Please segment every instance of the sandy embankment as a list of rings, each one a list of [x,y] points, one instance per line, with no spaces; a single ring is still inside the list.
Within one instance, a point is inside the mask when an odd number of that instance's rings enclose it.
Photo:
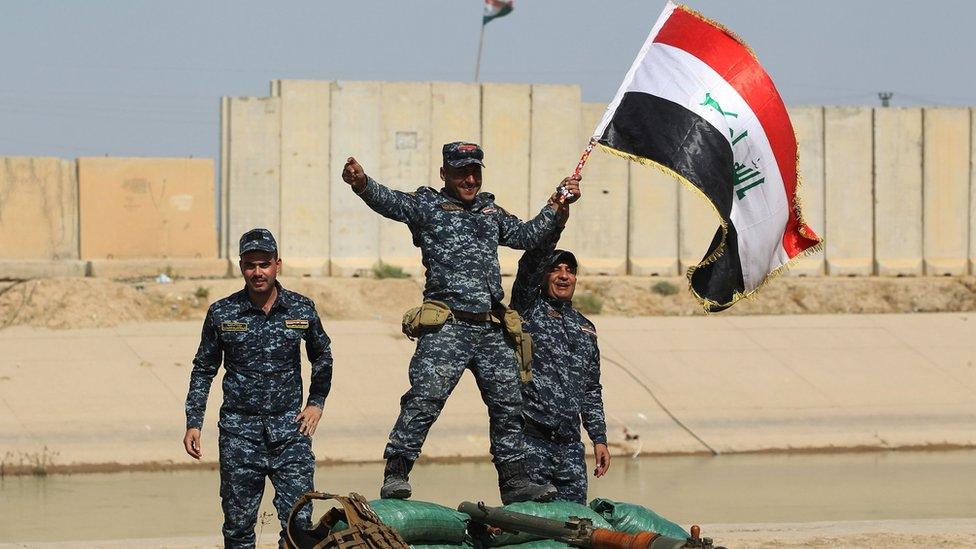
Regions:
[[[914,549],[920,547],[951,547],[955,549],[976,548],[976,519],[928,519],[924,520],[902,520],[790,523],[772,523],[725,525],[721,524],[709,525],[703,534],[712,538],[715,543],[733,549],[835,548],[866,549],[874,548],[895,549]],[[49,549],[212,549],[223,546],[218,537],[175,537],[169,538],[109,540],[103,541],[28,543],[0,543],[0,549],[28,548]],[[274,543],[261,543],[259,549],[272,549],[278,546]]]
[[[0,328],[21,325],[65,329],[108,327],[120,324],[153,321],[202,319],[210,302],[239,289],[242,283],[236,279],[178,280],[167,285],[148,281],[121,282],[95,278],[55,278],[0,283]],[[805,278],[784,276],[764,288],[756,299],[742,301],[720,316],[746,315],[953,312],[976,311],[976,277],[844,278],[823,277]],[[399,320],[404,310],[416,304],[420,298],[423,281],[414,279],[303,278],[295,280],[284,276],[283,281],[287,287],[313,297],[324,320]],[[601,314],[609,316],[690,316],[704,314],[687,290],[687,280],[682,277],[583,277],[577,294],[590,303],[594,295],[602,304]],[[511,286],[512,278],[505,278],[505,286]]]

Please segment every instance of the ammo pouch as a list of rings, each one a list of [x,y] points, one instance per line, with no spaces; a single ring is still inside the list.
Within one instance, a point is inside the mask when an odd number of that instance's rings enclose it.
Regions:
[[[439,301],[424,301],[421,306],[409,309],[404,315],[402,321],[402,332],[411,340],[419,337],[427,333],[435,331],[452,317],[451,309],[444,303]]]
[[[409,545],[398,532],[382,522],[363,496],[351,492],[348,497],[311,491],[299,496],[288,518],[286,544],[287,549],[408,549]],[[314,499],[325,500],[337,500],[343,509],[334,508],[323,515],[311,530],[302,529],[296,525],[298,512]],[[340,521],[344,521],[348,526],[343,530],[335,532],[331,529]]]
[[[513,309],[501,307],[492,313],[496,318],[500,315],[500,319],[505,332],[514,346],[519,366],[519,378],[522,383],[529,383],[532,379],[532,342],[530,334],[523,331],[522,323],[522,319],[517,311]]]

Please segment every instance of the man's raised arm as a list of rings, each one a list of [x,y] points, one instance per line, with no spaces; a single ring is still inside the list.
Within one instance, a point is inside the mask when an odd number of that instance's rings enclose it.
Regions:
[[[563,204],[569,205],[577,201],[581,195],[579,187],[580,176],[575,175],[563,179],[560,185],[560,189],[565,188],[569,196],[562,196],[558,190],[551,197],[548,204],[531,220],[523,222],[513,215],[506,215],[502,217],[499,244],[515,249],[528,250],[541,246],[558,226],[557,212]]]
[[[510,306],[524,316],[525,312],[529,309],[542,292],[541,287],[545,274],[543,270],[543,263],[546,259],[555,249],[569,216],[569,205],[565,204],[558,207],[556,219],[557,227],[541,245],[528,250],[523,254],[518,263],[518,269],[512,292]]]
[[[343,169],[342,178],[363,201],[372,209],[387,218],[408,224],[419,224],[422,220],[422,210],[416,198],[407,193],[392,190],[381,184],[365,174],[363,167],[358,163],[354,157],[349,157]]]

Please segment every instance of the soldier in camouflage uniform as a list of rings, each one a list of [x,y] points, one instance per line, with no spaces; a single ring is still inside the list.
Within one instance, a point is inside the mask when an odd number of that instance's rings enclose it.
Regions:
[[[586,504],[587,478],[584,446],[580,438],[580,418],[593,444],[597,478],[604,475],[610,464],[600,380],[600,358],[595,326],[571,305],[576,283],[577,261],[573,253],[554,249],[569,213],[567,208],[560,208],[559,228],[544,245],[522,254],[510,304],[524,319],[523,329],[531,335],[533,342],[533,380],[522,386],[523,391],[525,430],[531,476],[537,483],[550,482],[558,489],[557,499]]]
[[[498,472],[501,497],[504,502],[548,499],[556,494],[552,485],[536,485],[529,482],[524,460],[525,451],[517,361],[513,348],[506,340],[502,328],[491,316],[499,311],[503,297],[497,251],[499,245],[525,250],[539,245],[554,231],[556,207],[553,198],[534,219],[524,223],[495,204],[493,195],[480,192],[483,152],[477,144],[455,142],[443,145],[443,165],[440,172],[445,188],[422,187],[411,193],[393,191],[367,176],[354,157],[347,160],[342,176],[369,207],[385,217],[408,224],[415,245],[421,248],[426,275],[425,301],[437,300],[448,305],[453,316],[437,330],[421,336],[409,368],[410,389],[402,396],[400,413],[383,454],[387,461],[381,498],[408,498],[412,492],[407,477],[431,427],[466,368],[471,368],[489,412],[491,451]],[[577,179],[566,179],[563,184],[578,190]]]
[[[195,459],[202,458],[200,435],[210,386],[223,359],[225,371],[222,384],[223,398],[219,421],[220,492],[224,517],[223,533],[226,547],[254,547],[256,519],[267,476],[275,488],[274,504],[282,528],[279,543],[283,547],[287,518],[298,495],[313,489],[314,458],[310,437],[314,434],[331,385],[332,363],[329,338],[310,299],[285,289],[275,280],[281,265],[274,237],[265,229],[255,229],[244,234],[240,241],[240,268],[245,280],[245,288],[212,304],[204,321],[200,345],[194,359],[186,403],[185,451]],[[311,366],[311,381],[307,403],[301,410],[302,394],[300,342],[304,339]],[[309,529],[311,506],[306,506],[300,523]]]

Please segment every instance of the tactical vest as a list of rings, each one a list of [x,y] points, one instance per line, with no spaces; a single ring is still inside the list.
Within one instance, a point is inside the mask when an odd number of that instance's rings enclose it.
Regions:
[[[409,549],[409,544],[395,530],[383,523],[364,497],[356,493],[350,493],[348,497],[311,491],[298,498],[289,516],[287,527],[286,545],[288,549]],[[336,500],[342,508],[334,508],[323,515],[311,530],[305,530],[296,525],[298,512],[314,499],[325,500]],[[334,532],[333,528],[341,519],[348,525],[346,529]]]

